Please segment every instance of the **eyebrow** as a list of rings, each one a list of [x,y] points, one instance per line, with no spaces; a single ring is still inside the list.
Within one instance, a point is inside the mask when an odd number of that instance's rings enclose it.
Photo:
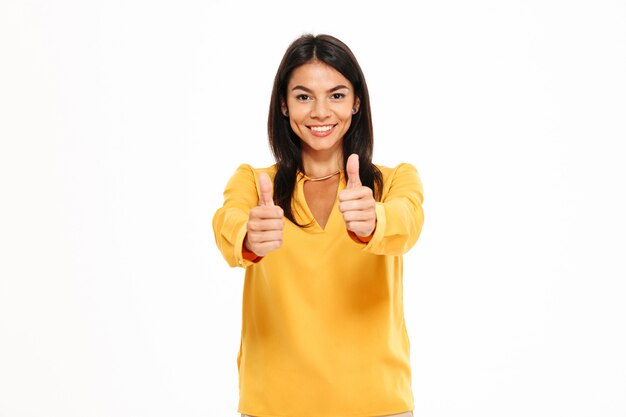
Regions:
[[[313,93],[313,91],[301,85],[297,85],[292,88],[292,91],[297,90],[302,90],[308,93]],[[350,88],[344,85],[338,85],[327,91],[330,93],[343,89],[349,89]]]

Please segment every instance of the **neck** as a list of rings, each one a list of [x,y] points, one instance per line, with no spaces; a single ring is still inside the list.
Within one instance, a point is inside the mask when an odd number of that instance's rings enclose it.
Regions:
[[[311,178],[319,178],[334,174],[343,168],[343,158],[341,152],[335,152],[324,154],[317,152],[313,155],[304,151],[302,153],[302,161],[304,172],[304,174]]]

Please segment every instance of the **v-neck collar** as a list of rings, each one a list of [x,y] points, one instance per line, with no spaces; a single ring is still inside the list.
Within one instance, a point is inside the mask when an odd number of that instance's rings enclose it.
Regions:
[[[339,174],[340,176],[334,203],[324,228],[321,227],[312,213],[304,194],[304,182],[310,178],[298,170],[296,184],[296,193],[297,203],[295,206],[298,210],[297,216],[304,220],[305,224],[311,223],[311,226],[302,229],[317,233],[323,233],[329,231],[333,224],[337,213],[339,212],[338,207],[338,196],[339,192],[346,188],[346,184],[344,170],[340,170]]]

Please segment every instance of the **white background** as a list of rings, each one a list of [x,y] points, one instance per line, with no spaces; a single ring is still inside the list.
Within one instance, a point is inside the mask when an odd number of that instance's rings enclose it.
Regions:
[[[375,162],[386,165],[409,161],[419,169],[425,188],[426,223],[420,241],[405,257],[405,305],[411,345],[416,416],[626,416],[626,201],[625,195],[626,85],[626,4],[622,1],[440,1],[434,2],[298,1],[35,1],[1,0],[0,17],[0,417],[236,416],[237,392],[236,358],[239,342],[243,269],[229,269],[216,248],[210,223],[227,180],[241,162],[265,167],[273,163],[266,139],[266,120],[273,77],[286,46],[303,32],[331,33],[347,43],[360,61],[370,87],[375,131]]]

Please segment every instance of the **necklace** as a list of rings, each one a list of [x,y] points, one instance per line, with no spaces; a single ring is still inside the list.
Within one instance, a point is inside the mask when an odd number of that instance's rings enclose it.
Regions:
[[[328,179],[340,173],[340,170],[337,170],[337,171],[328,175],[314,178],[308,178],[309,181],[313,181],[313,182],[317,181],[321,181],[327,179]]]

